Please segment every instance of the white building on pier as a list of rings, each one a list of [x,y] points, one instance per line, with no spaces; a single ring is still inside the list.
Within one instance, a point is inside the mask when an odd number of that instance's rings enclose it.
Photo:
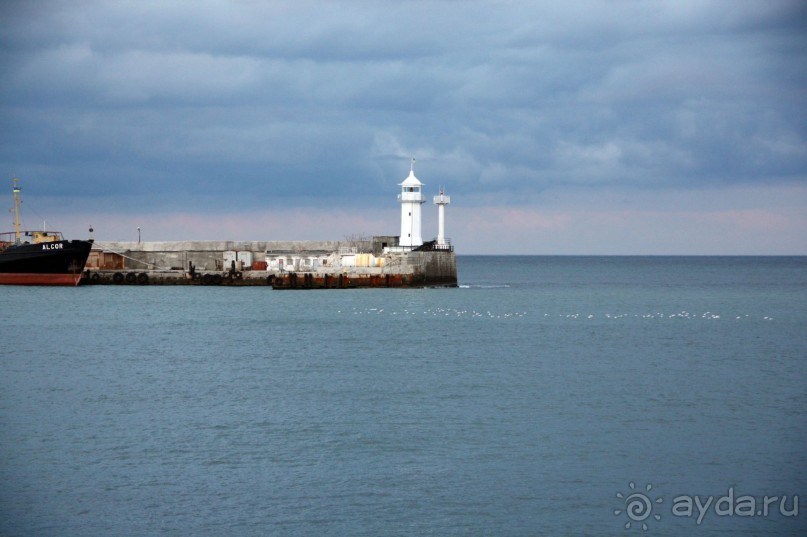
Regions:
[[[425,198],[422,192],[423,183],[420,182],[414,174],[413,168],[415,160],[413,157],[410,167],[410,174],[400,185],[403,191],[398,195],[398,199],[401,204],[401,231],[399,241],[399,246],[415,248],[423,244],[421,228],[421,205],[425,202]]]

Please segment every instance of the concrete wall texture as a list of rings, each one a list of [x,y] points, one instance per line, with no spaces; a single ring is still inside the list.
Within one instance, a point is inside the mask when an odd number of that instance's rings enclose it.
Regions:
[[[266,261],[266,251],[277,254],[284,253],[303,255],[307,253],[320,254],[338,252],[340,248],[355,248],[359,251],[369,252],[374,248],[371,241],[184,241],[141,242],[96,242],[94,248],[121,255],[124,259],[126,270],[173,269],[187,270],[191,261],[198,271],[221,271],[230,268],[224,266],[224,251],[251,252],[253,261]],[[412,274],[425,285],[434,284],[457,284],[456,258],[453,251],[407,251],[385,254],[386,262],[385,267],[349,268],[335,266],[317,270],[334,273],[347,272],[358,274]]]

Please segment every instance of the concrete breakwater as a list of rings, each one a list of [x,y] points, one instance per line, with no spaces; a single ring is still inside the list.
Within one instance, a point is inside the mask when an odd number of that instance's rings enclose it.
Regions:
[[[276,289],[330,289],[337,288],[457,286],[456,260],[453,249],[428,244],[418,249],[401,249],[397,244],[397,237],[373,237],[373,239],[337,241],[183,241],[161,242],[97,242],[88,262],[82,283],[118,285],[200,285],[271,286]]]
[[[445,236],[444,211],[450,200],[442,188],[433,201],[438,207],[438,234],[434,240],[426,242],[422,239],[421,206],[426,202],[421,183],[414,174],[415,158],[411,160],[409,174],[401,184],[398,200],[401,205],[401,235],[347,238],[343,241],[226,241],[96,242],[86,265],[85,283],[102,284],[270,285],[276,289],[329,289],[333,288],[457,286],[456,259],[451,241]]]

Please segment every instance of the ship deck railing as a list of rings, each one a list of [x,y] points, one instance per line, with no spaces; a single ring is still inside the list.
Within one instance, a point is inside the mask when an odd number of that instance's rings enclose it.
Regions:
[[[0,243],[9,243],[14,244],[20,242],[21,243],[26,242],[25,237],[33,238],[37,234],[43,234],[46,236],[53,236],[57,237],[57,240],[64,240],[62,233],[58,231],[27,230],[26,230],[20,230],[20,237],[19,241],[17,239],[17,232],[4,232],[0,233]]]

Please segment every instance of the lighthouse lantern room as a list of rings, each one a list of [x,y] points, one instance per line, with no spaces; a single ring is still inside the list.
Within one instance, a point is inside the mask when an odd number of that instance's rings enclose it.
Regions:
[[[401,231],[399,241],[399,246],[415,248],[423,244],[421,228],[421,205],[426,201],[422,191],[423,184],[416,177],[413,170],[415,159],[413,158],[410,165],[410,172],[408,176],[400,185],[402,189],[401,193],[398,195],[398,199],[401,204]]]

